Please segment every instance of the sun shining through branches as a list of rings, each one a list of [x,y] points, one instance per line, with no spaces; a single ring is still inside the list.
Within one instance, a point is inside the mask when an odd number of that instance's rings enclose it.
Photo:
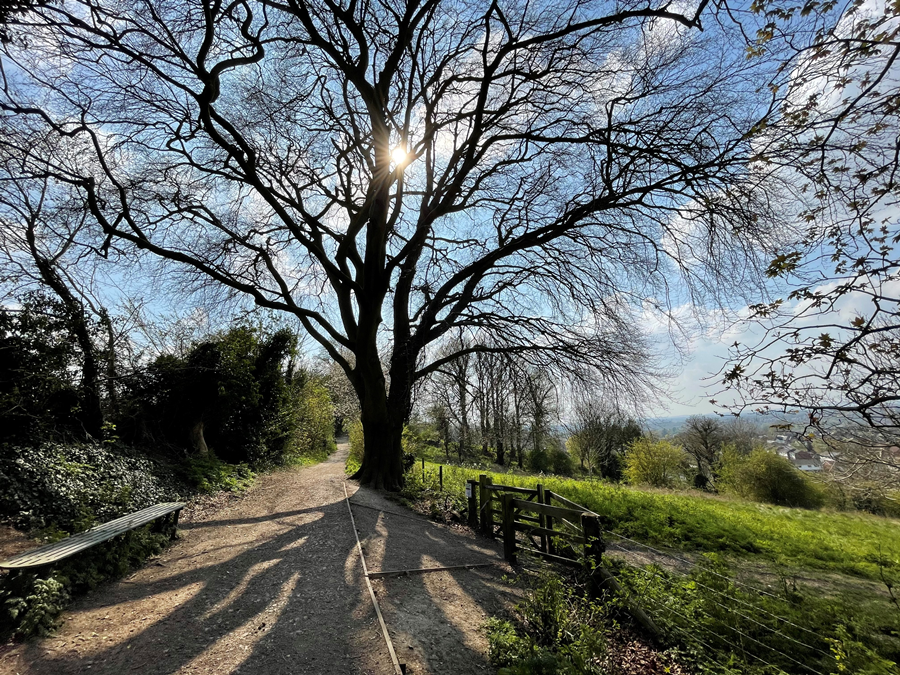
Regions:
[[[474,4],[452,1],[336,5],[248,0],[231,3],[75,0],[14,15],[9,29],[21,36],[4,46],[3,149],[18,180],[47,179],[76,188],[107,240],[148,251],[268,308],[292,314],[345,371],[360,401],[367,451],[359,477],[373,485],[396,488],[402,480],[400,436],[416,383],[456,356],[440,349],[461,331],[469,337],[465,353],[507,353],[539,369],[566,369],[634,394],[655,370],[637,318],[646,308],[724,302],[733,296],[752,296],[776,242],[790,230],[792,185],[758,157],[780,142],[770,123],[778,117],[784,74],[773,57],[746,58],[743,47],[759,19],[749,14],[739,26],[727,12],[703,2],[680,12],[668,3],[559,2]]]

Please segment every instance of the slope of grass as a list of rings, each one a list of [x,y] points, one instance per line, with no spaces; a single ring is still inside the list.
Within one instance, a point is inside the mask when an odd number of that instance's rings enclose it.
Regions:
[[[599,514],[606,529],[651,545],[678,549],[725,553],[779,564],[847,574],[879,581],[883,572],[890,574],[900,571],[900,521],[858,513],[793,509],[745,502],[693,493],[647,491],[595,481],[583,481],[553,477],[489,473],[494,483],[522,487],[534,487],[537,483]],[[462,497],[466,479],[477,478],[482,471],[444,465],[444,489]]]

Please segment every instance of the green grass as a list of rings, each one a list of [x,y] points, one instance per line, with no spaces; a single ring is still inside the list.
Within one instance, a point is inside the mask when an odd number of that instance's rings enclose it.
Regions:
[[[816,510],[793,509],[746,502],[701,494],[641,490],[597,481],[584,481],[553,477],[489,473],[494,483],[522,487],[533,487],[540,482],[547,488],[599,514],[606,529],[651,545],[691,551],[718,552],[786,566],[834,572],[880,581],[882,572],[893,574],[900,572],[900,521],[866,514]],[[475,478],[484,471],[444,465],[444,489],[463,496],[466,479]],[[434,474],[437,467],[429,465]]]

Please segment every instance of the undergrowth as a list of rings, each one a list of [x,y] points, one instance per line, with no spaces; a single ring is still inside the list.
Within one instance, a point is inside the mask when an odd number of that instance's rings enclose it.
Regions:
[[[252,484],[255,474],[247,465],[232,465],[211,457],[190,459],[180,464],[167,464],[125,447],[104,444],[46,443],[38,447],[3,445],[0,449],[0,518],[46,542],[53,542],[96,525],[161,502],[183,501],[197,495],[224,491],[241,492]],[[20,637],[45,633],[55,625],[59,613],[72,597],[92,588],[105,579],[117,578],[163,548],[170,537],[151,532],[148,525],[74,556],[59,567],[37,575],[26,573],[0,575],[0,633],[14,633]]]
[[[527,593],[512,619],[491,618],[486,625],[492,663],[500,668],[501,675],[573,674],[600,675],[623,672],[746,675],[817,674],[896,675],[898,652],[897,614],[883,609],[877,617],[851,598],[825,598],[811,590],[795,590],[787,596],[767,595],[733,584],[723,563],[713,555],[688,574],[673,574],[658,568],[634,568],[617,559],[605,561],[624,587],[620,595],[591,599],[577,574],[542,571],[535,575],[522,574]],[[661,632],[655,642],[649,635],[636,640],[644,645],[636,671],[629,668],[635,649],[618,650],[621,634],[638,635],[625,609],[627,597],[645,609]]]
[[[123,534],[113,540],[96,546],[51,568],[36,572],[26,571],[13,572],[0,579],[0,634],[12,634],[20,638],[47,634],[57,627],[60,613],[65,609],[71,598],[94,588],[102,582],[122,577],[129,571],[141,565],[148,557],[160,553],[171,541],[171,532],[154,532],[151,524]]]
[[[898,575],[896,522],[868,515],[790,509],[672,493],[653,492],[556,478],[491,474],[495,483],[524,487],[542,485],[602,515],[602,527],[653,545],[704,552],[692,569],[675,571],[634,561],[647,551],[637,547],[638,555],[620,552],[606,561],[631,601],[646,609],[663,634],[655,657],[678,660],[648,672],[772,675],[789,674],[884,675],[900,673],[895,664],[900,657],[900,605],[891,603],[890,590]],[[545,572],[532,584],[514,620],[492,618],[487,627],[493,661],[504,675],[593,673],[609,675],[617,672],[609,645],[630,620],[623,610],[625,597],[589,600],[577,578]],[[436,465],[416,466],[407,473],[402,497],[418,509],[440,519],[463,511],[465,481],[480,472],[444,466],[444,490],[439,490]],[[763,589],[753,579],[735,582],[736,571],[745,580],[749,560],[764,563],[753,568],[770,582]],[[822,575],[807,568],[846,573],[851,576]],[[623,543],[610,534],[609,542]]]
[[[185,465],[185,473],[190,484],[202,493],[211,494],[222,491],[237,492],[242,492],[251,486],[256,476],[255,472],[245,463],[237,464],[226,463],[213,456],[189,459]]]

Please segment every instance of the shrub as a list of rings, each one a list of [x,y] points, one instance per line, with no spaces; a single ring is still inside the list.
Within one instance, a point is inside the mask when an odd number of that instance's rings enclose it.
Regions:
[[[570,455],[564,450],[560,448],[553,448],[549,454],[549,460],[550,470],[553,474],[565,476],[571,476],[573,469],[573,463]]]
[[[550,459],[547,450],[543,448],[538,448],[528,452],[526,456],[526,467],[529,472],[536,473],[547,473],[550,469]]]
[[[725,447],[718,471],[719,478],[718,483],[720,490],[732,493],[749,500],[783,506],[810,508],[817,508],[823,505],[825,496],[823,489],[815,485],[798,470],[793,465],[788,459],[761,448],[752,451],[748,456],[737,451],[732,447]]]
[[[571,456],[561,447],[552,446],[529,451],[526,456],[526,466],[529,471],[533,473],[547,473],[565,476],[570,476],[573,471],[573,464]]]
[[[159,553],[170,542],[170,533],[153,532],[153,524],[148,524],[88,550],[60,563],[48,572],[35,573],[26,571],[9,574],[0,579],[0,633],[11,632],[21,637],[46,634],[58,626],[58,617],[72,596],[94,588],[103,581],[120,577],[139,565],[148,557]]]
[[[664,439],[654,439],[650,437],[644,437],[635,441],[629,446],[625,460],[625,477],[630,484],[643,484],[655,487],[673,487],[677,484],[683,482],[686,466],[686,458],[682,448]]]
[[[364,432],[362,423],[358,418],[349,425],[349,437],[350,451],[348,461],[348,471],[355,471],[362,463],[365,449],[364,440]]]
[[[230,464],[209,456],[188,459],[185,471],[192,485],[205,494],[212,494],[219,491],[242,492],[251,486],[256,475],[247,464]]]
[[[52,526],[70,533],[86,529],[98,521],[107,521],[133,511],[161,502],[177,500],[187,487],[179,481],[172,470],[129,449],[99,444],[45,443],[37,447],[6,445],[0,446],[0,516],[24,530],[41,530]]]
[[[486,626],[489,644],[489,655],[492,665],[501,666],[501,675],[535,675],[599,673],[598,663],[606,651],[606,640],[600,618],[608,618],[613,605],[592,601],[585,597],[579,585],[573,585],[571,578],[564,578],[554,572],[544,571],[533,580],[522,601],[516,608],[518,616],[516,622],[497,619],[490,620]]]

